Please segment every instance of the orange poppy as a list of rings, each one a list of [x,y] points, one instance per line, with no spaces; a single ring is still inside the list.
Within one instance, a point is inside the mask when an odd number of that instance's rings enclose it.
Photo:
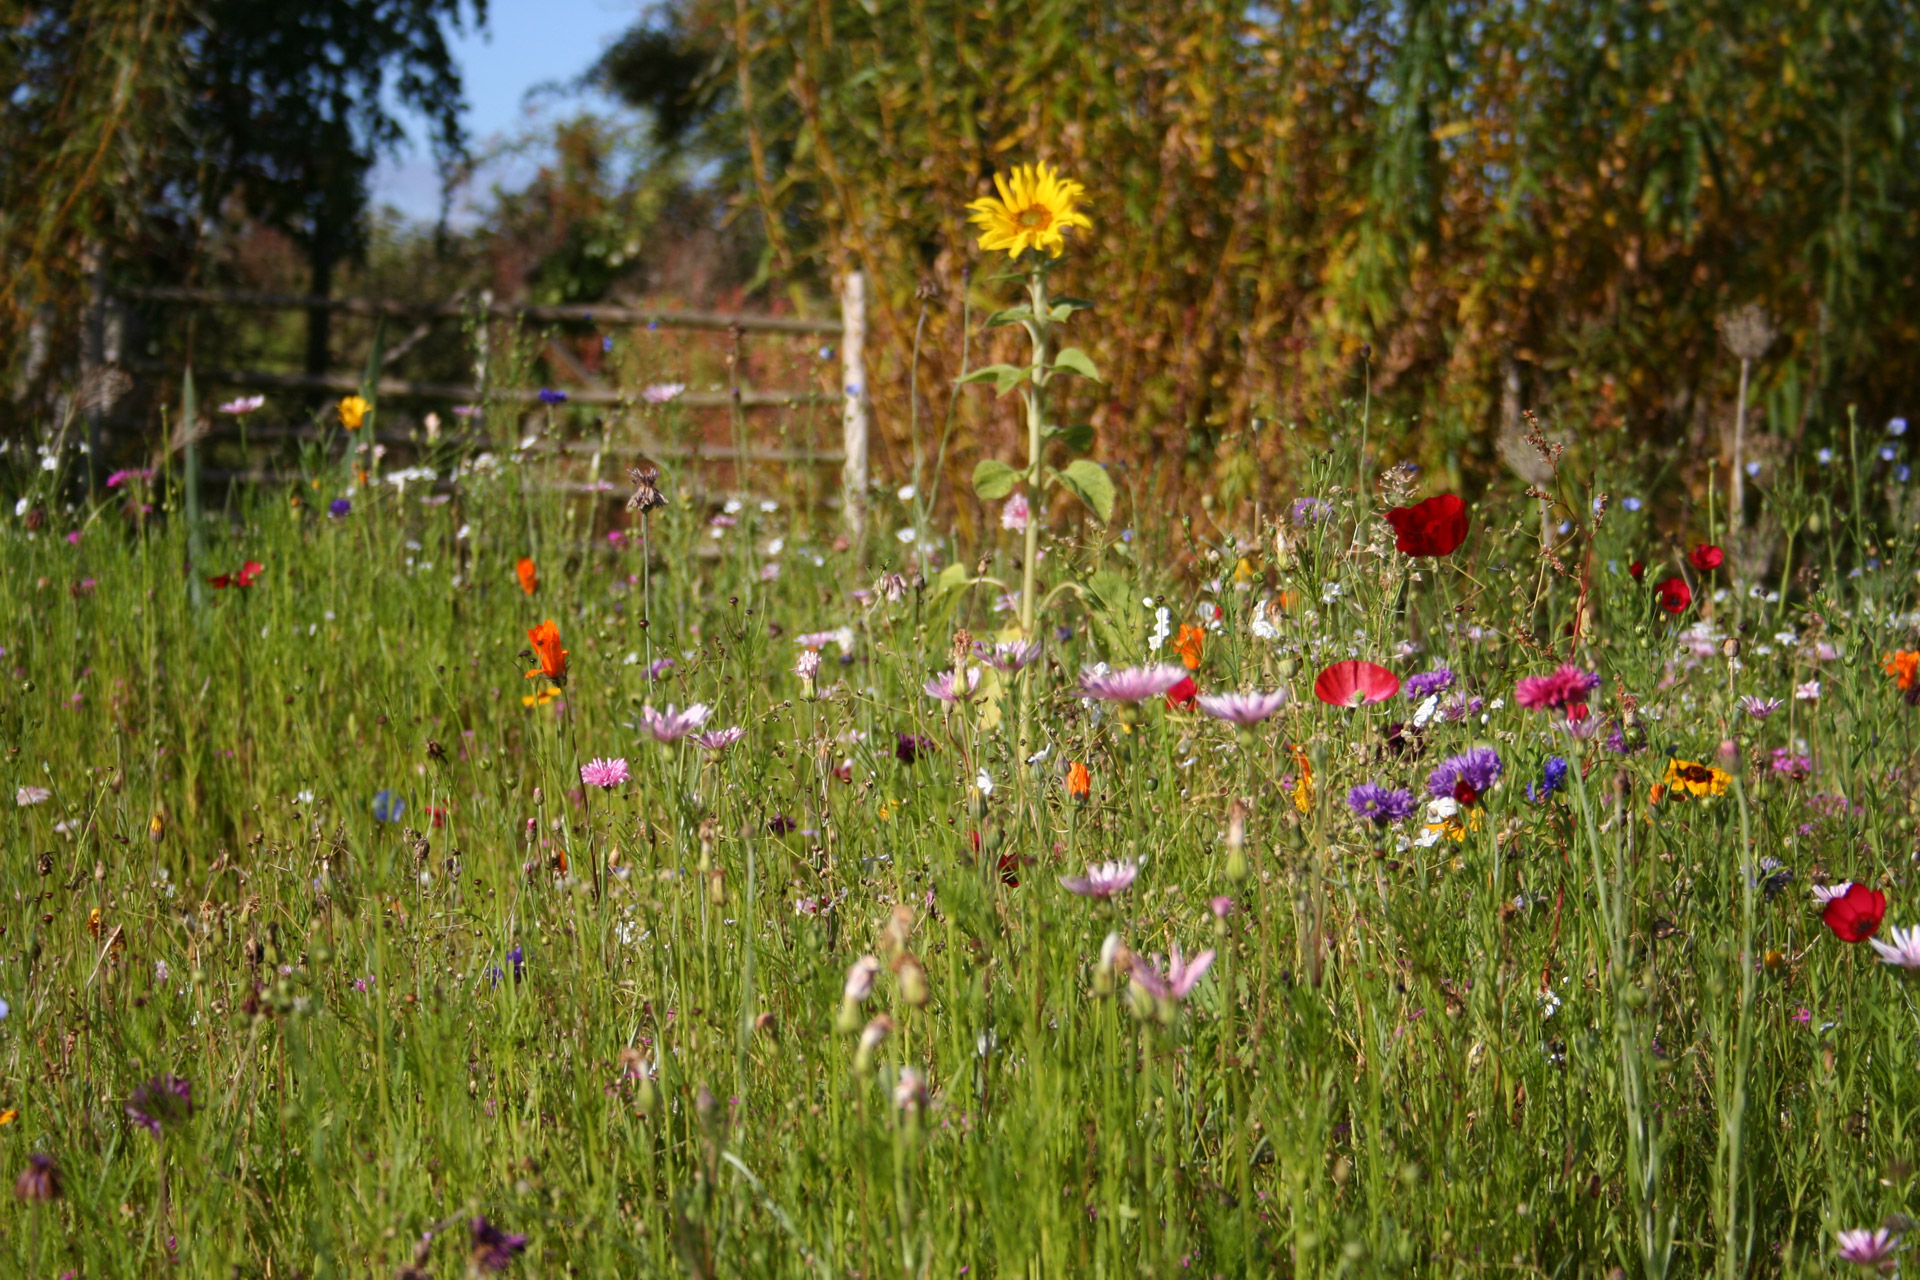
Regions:
[[[1075,760],[1070,765],[1065,782],[1066,789],[1073,799],[1084,801],[1089,798],[1091,782],[1090,772],[1085,764]]]
[[[535,562],[530,558],[523,557],[518,560],[515,569],[517,579],[524,593],[530,596],[536,592],[538,584],[537,572]]]
[[[1175,648],[1184,666],[1189,670],[1197,670],[1201,664],[1204,645],[1205,633],[1202,628],[1188,624],[1181,624],[1175,643]]]
[[[527,633],[540,665],[526,674],[529,679],[543,675],[556,686],[562,686],[566,683],[569,651],[562,647],[560,634],[556,624],[550,618]]]
[[[1897,651],[1883,658],[1883,671],[1895,677],[1897,688],[1903,692],[1912,690],[1920,679],[1920,652],[1912,651]]]

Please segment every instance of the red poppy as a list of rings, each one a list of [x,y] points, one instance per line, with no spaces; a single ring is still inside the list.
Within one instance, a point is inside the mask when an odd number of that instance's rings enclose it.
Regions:
[[[1886,914],[1886,898],[1884,893],[1856,883],[1851,885],[1842,896],[1829,900],[1823,911],[1822,919],[1836,937],[1845,942],[1856,944],[1864,941],[1874,935]]]
[[[1713,544],[1698,544],[1690,551],[1688,559],[1695,569],[1703,573],[1710,572],[1720,567],[1725,559],[1722,548]]]
[[[1314,695],[1323,702],[1334,706],[1349,707],[1384,701],[1394,696],[1400,689],[1400,679],[1387,668],[1362,660],[1346,660],[1331,665],[1318,674],[1314,684]]]
[[[1195,707],[1198,690],[1197,686],[1191,676],[1186,676],[1168,690],[1165,696],[1169,710],[1191,710]]]
[[[1386,518],[1396,532],[1398,551],[1411,556],[1434,557],[1451,554],[1464,540],[1469,528],[1469,518],[1463,500],[1455,494],[1445,493],[1428,499],[1411,507],[1393,508],[1386,512]]]
[[[1645,569],[1645,565],[1643,561],[1636,560],[1630,563],[1628,570],[1631,577],[1637,582],[1642,581],[1644,577]]]
[[[265,568],[261,563],[249,560],[244,563],[241,569],[233,573],[212,576],[207,579],[210,585],[217,589],[232,587],[245,588],[253,585]]]
[[[1671,614],[1677,615],[1683,612],[1690,606],[1692,598],[1691,590],[1679,576],[1664,578],[1654,589],[1660,607]]]

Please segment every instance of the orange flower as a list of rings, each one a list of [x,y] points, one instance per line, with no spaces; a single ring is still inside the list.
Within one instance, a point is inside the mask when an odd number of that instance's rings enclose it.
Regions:
[[[515,570],[518,581],[524,593],[530,596],[536,592],[538,585],[537,570],[533,559],[523,557],[518,560]]]
[[[526,673],[528,679],[544,675],[556,686],[562,686],[566,683],[569,651],[562,647],[560,634],[555,623],[550,618],[527,633],[540,665]]]
[[[1920,679],[1920,652],[1912,651],[1897,651],[1883,658],[1883,671],[1895,677],[1897,688],[1903,692],[1912,690]]]
[[[1313,804],[1313,785],[1314,777],[1310,759],[1302,748],[1296,744],[1290,744],[1290,749],[1299,771],[1292,794],[1292,800],[1297,811],[1303,815],[1311,812]]]
[[[1183,664],[1190,670],[1198,670],[1201,664],[1205,635],[1203,628],[1187,624],[1181,624],[1175,643],[1175,648]]]
[[[1066,789],[1073,799],[1083,801],[1089,799],[1091,782],[1090,772],[1085,764],[1075,760],[1070,765],[1065,782]]]

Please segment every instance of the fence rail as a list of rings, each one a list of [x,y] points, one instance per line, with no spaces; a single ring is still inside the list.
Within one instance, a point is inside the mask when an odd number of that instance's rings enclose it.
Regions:
[[[839,463],[842,471],[840,506],[853,533],[864,533],[868,477],[869,420],[865,363],[866,289],[864,274],[852,271],[841,281],[839,318],[813,318],[645,308],[626,305],[541,306],[497,303],[485,292],[472,301],[407,301],[178,287],[132,287],[114,291],[116,301],[276,311],[315,311],[424,321],[476,317],[534,324],[585,323],[731,333],[737,342],[747,334],[826,335],[839,338],[840,393],[747,389],[677,393],[671,401],[689,408],[772,408],[841,403],[843,448],[839,451],[768,448],[657,446],[647,450],[660,456],[721,461],[776,461],[792,464]],[[195,377],[204,384],[246,389],[347,393],[368,391],[381,398],[445,399],[457,402],[530,404],[540,402],[541,391],[487,387],[484,330],[477,386],[382,377],[372,383],[347,373],[285,373],[246,369],[195,370]],[[637,406],[645,395],[595,384],[577,367],[568,371],[589,385],[564,387],[569,402],[592,406]],[[252,439],[309,438],[298,428],[256,428],[246,434]],[[123,366],[133,373],[166,374],[176,371],[159,361],[129,361]],[[244,479],[272,474],[255,470],[209,473],[209,478]],[[419,444],[412,436],[380,436],[381,443]],[[562,451],[599,452],[597,447],[582,444]]]

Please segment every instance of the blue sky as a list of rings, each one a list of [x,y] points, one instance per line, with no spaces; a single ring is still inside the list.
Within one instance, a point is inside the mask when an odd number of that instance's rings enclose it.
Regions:
[[[466,122],[475,154],[482,154],[491,145],[523,134],[540,120],[597,102],[593,96],[529,92],[547,85],[565,85],[577,76],[642,15],[645,0],[490,0],[488,27],[483,34],[469,29],[452,43],[462,71],[468,103]],[[373,178],[373,203],[392,205],[415,219],[432,220],[439,210],[438,182],[427,148],[417,141],[403,156],[382,161]],[[482,195],[491,182],[513,177],[512,166],[505,163],[483,171],[477,184]],[[417,122],[409,122],[418,138]]]

